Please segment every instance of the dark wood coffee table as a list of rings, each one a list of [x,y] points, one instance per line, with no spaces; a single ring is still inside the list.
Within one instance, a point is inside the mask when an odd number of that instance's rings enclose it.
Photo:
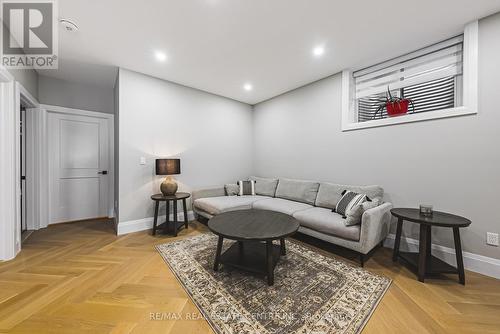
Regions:
[[[223,213],[212,218],[208,223],[209,229],[215,234],[219,236],[214,265],[214,270],[217,271],[220,264],[228,265],[240,269],[265,275],[269,286],[274,284],[274,269],[279,260],[280,255],[286,255],[285,238],[295,233],[299,228],[299,222],[294,218],[286,214],[264,210],[253,210],[247,210],[235,211]],[[231,246],[221,255],[224,238],[239,241]],[[273,244],[273,240],[280,240],[280,246]]]
[[[391,210],[392,215],[398,218],[397,228],[393,254],[393,262],[402,259],[418,272],[418,281],[424,282],[426,276],[434,274],[445,273],[458,274],[460,283],[465,285],[465,276],[460,236],[459,229],[470,225],[472,221],[463,217],[438,211],[434,211],[432,216],[427,216],[421,215],[419,209],[407,208],[395,208]],[[452,266],[436,257],[432,256],[431,251],[431,227],[453,228],[457,268]],[[419,248],[419,252],[400,252],[399,250],[403,224],[404,221],[420,224]]]

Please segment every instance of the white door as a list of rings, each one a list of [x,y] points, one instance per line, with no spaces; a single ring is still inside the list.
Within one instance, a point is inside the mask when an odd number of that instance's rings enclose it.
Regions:
[[[49,224],[108,216],[109,169],[110,163],[109,156],[109,142],[108,119],[93,117],[53,113],[49,113],[48,123],[49,183],[50,190],[49,197]]]

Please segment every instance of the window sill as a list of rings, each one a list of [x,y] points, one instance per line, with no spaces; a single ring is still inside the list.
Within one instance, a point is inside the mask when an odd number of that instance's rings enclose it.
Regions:
[[[441,110],[417,114],[413,114],[405,115],[382,119],[368,121],[362,122],[354,122],[350,123],[342,124],[342,131],[349,131],[363,129],[368,128],[388,126],[392,125],[430,120],[453,117],[477,114],[477,110],[473,110],[469,108],[465,107],[457,107],[455,108],[445,109]]]

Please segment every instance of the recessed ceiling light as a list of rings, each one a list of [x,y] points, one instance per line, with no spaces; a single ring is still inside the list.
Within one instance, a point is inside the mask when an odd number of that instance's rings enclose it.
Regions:
[[[167,56],[164,52],[158,51],[156,53],[155,51],[155,56],[158,61],[163,62],[167,60]]]
[[[316,56],[320,56],[324,54],[325,50],[323,46],[318,46],[313,49],[313,54]]]
[[[253,87],[250,83],[246,83],[243,87],[246,91],[250,91],[254,88]]]

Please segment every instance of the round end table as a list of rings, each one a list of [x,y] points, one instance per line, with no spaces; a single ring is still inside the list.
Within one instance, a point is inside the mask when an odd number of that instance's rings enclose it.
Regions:
[[[420,209],[406,208],[395,208],[391,210],[392,215],[398,218],[397,228],[393,254],[393,261],[400,259],[404,261],[417,271],[419,281],[424,282],[426,276],[434,274],[447,273],[458,274],[460,283],[465,285],[465,276],[459,228],[467,227],[472,223],[469,219],[459,216],[447,213],[436,211],[433,212],[432,216],[427,216],[420,214]],[[453,228],[457,268],[452,266],[431,254],[431,227]],[[399,252],[403,223],[405,221],[420,224],[419,247],[419,252]]]
[[[188,193],[182,192],[177,192],[176,194],[168,196],[161,194],[156,194],[151,196],[151,200],[155,201],[155,211],[154,218],[152,235],[156,235],[156,231],[159,229],[162,229],[167,232],[172,231],[175,237],[179,229],[183,227],[188,228],[188,220],[186,199],[192,196]],[[166,221],[159,225],[157,225],[159,206],[159,202],[166,202]],[[183,206],[184,218],[184,222],[178,222],[177,213],[177,201],[182,200]],[[170,221],[170,202],[173,202],[173,222]],[[172,228],[170,227],[171,223],[172,223]]]

